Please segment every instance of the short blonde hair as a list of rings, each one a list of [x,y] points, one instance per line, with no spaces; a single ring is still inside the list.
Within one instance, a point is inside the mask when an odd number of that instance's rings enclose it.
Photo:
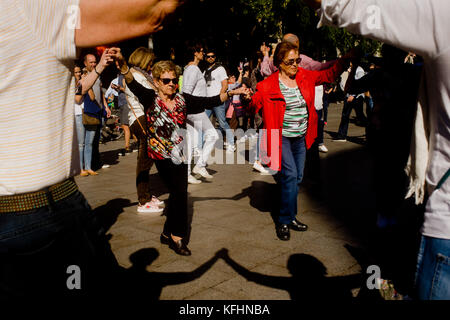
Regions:
[[[177,76],[175,77],[179,77],[179,73],[177,71],[177,67],[172,61],[166,60],[164,61],[160,61],[155,64],[152,69],[152,74],[155,79],[160,79],[161,75],[166,72],[172,72]]]
[[[149,65],[151,66],[152,65],[154,60],[155,60],[155,56],[152,50],[144,47],[139,47],[133,52],[129,58],[128,63],[129,65],[141,68],[141,69],[146,70]]]

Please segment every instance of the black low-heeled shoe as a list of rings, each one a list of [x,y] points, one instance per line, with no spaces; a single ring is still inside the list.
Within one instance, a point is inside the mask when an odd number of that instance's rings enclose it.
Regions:
[[[164,244],[168,245],[169,243],[169,237],[171,236],[167,236],[162,233],[161,233],[160,237],[160,241],[163,245]]]
[[[174,253],[176,253],[183,256],[189,256],[191,255],[191,251],[189,249],[184,243],[181,239],[177,241],[175,241],[171,238],[173,237],[169,237],[169,248],[170,248],[176,252]]]
[[[296,219],[295,219],[287,226],[291,229],[297,231],[305,231],[309,228],[308,227],[307,225],[302,223]]]
[[[287,224],[281,224],[276,227],[276,231],[277,235],[280,240],[286,241],[290,240],[290,233],[289,228]]]

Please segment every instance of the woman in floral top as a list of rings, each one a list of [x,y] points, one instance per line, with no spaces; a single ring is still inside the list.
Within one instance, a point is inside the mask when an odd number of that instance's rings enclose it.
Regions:
[[[179,129],[186,129],[186,116],[189,112],[207,106],[211,108],[224,102],[232,95],[248,93],[245,89],[238,89],[209,98],[177,93],[179,75],[175,64],[170,61],[160,61],[153,66],[152,73],[158,91],[144,87],[135,80],[118,48],[113,48],[116,60],[129,88],[140,101],[145,108],[147,122],[145,126],[148,142],[148,155],[155,160],[155,164],[162,179],[169,189],[169,194],[168,206],[166,214],[167,218],[163,231],[160,238],[162,244],[166,244],[178,254],[187,256],[192,254],[188,248],[185,240],[189,232],[191,219],[188,215],[187,204],[187,165],[183,152],[182,143],[185,137],[181,133],[187,131]]]

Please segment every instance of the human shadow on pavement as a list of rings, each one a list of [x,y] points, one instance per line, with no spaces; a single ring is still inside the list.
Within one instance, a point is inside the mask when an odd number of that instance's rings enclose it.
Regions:
[[[370,257],[372,264],[377,265],[381,268],[383,278],[392,280],[396,288],[403,294],[408,294],[412,290],[420,236],[419,231],[424,208],[415,205],[413,199],[403,200],[397,210],[398,225],[384,229],[376,228],[377,216],[376,208],[377,204],[377,188],[375,184],[375,163],[369,149],[365,147],[358,147],[351,150],[327,155],[320,158],[320,198],[306,186],[305,191],[308,196],[319,201],[324,204],[324,213],[342,222],[348,235],[357,240],[360,245],[365,248],[366,255]],[[299,201],[300,212],[303,205]],[[393,181],[385,180],[386,185]]]
[[[311,255],[303,254],[294,254],[289,257],[287,264],[291,277],[281,276],[273,276],[251,271],[242,266],[230,257],[227,249],[222,249],[218,254],[222,259],[240,275],[249,281],[265,286],[277,289],[285,290],[289,293],[291,300],[300,301],[349,301],[354,300],[352,293],[352,289],[356,289],[361,287],[365,280],[362,274],[356,274],[345,276],[327,277],[327,271],[325,266],[317,259]]]
[[[93,210],[94,223],[97,228],[99,233],[106,234],[109,229],[115,224],[119,215],[124,212],[124,208],[135,206],[137,205],[137,202],[132,202],[128,199],[120,198],[110,200],[105,204],[98,207]]]
[[[152,301],[159,300],[163,288],[170,285],[177,285],[190,282],[203,276],[213,265],[219,258],[217,254],[211,258],[194,270],[189,272],[151,272],[146,270],[159,256],[159,252],[154,248],[144,248],[132,253],[129,258],[132,265],[129,269],[121,268],[118,279],[115,280],[115,287],[114,291],[123,299],[133,301]]]

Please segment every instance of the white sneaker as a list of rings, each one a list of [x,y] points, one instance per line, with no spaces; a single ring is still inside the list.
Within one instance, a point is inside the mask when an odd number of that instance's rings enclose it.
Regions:
[[[105,163],[102,167],[102,169],[109,168],[110,168],[110,165],[106,164]]]
[[[205,167],[199,167],[195,166],[192,171],[193,173],[198,174],[207,179],[211,179],[214,177],[208,173]]]
[[[318,148],[320,152],[327,153],[328,151],[328,150],[326,146],[322,144],[321,146],[320,144]]]
[[[257,162],[255,162],[253,166],[253,169],[260,172],[263,175],[268,175],[271,173],[266,169],[262,166],[262,165]]]
[[[156,206],[160,206],[164,205],[164,201],[159,200],[157,197],[153,196],[152,197],[152,201],[151,199],[150,203],[156,205]]]
[[[232,152],[236,151],[236,147],[233,145],[227,145],[226,148],[226,152],[232,153]]]
[[[137,210],[138,213],[147,214],[155,214],[156,217],[159,213],[163,212],[164,209],[157,206],[150,202],[145,203],[147,204],[141,205],[139,203]]]
[[[190,175],[188,175],[188,183],[191,184],[200,184],[201,182],[201,180],[196,179],[194,176]]]

